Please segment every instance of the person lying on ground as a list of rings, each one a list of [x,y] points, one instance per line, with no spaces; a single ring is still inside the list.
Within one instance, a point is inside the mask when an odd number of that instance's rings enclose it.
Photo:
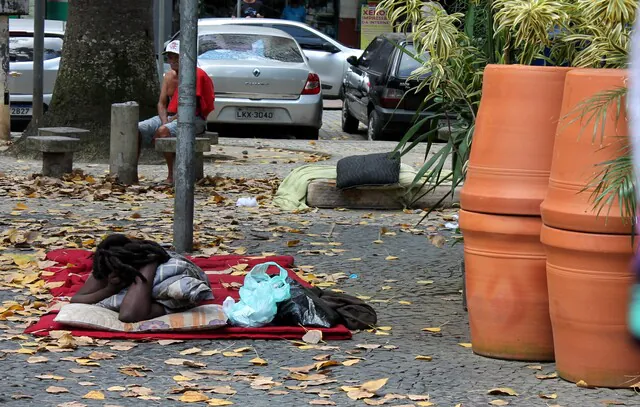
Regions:
[[[157,107],[158,115],[138,123],[138,158],[142,147],[154,145],[156,138],[177,137],[178,111],[179,65],[179,51],[180,43],[177,39],[167,45],[163,54],[167,55],[167,61],[171,68],[164,76],[160,95]],[[213,80],[201,69],[196,67],[196,102],[195,135],[203,134],[206,129],[206,118],[214,109],[215,94]],[[175,159],[175,153],[164,153],[168,171],[168,175],[165,183],[173,185],[173,171]]]
[[[117,312],[121,322],[137,322],[155,318],[166,314],[182,311],[196,306],[203,301],[213,298],[209,281],[206,274],[196,265],[177,253],[165,251],[157,242],[130,238],[121,234],[111,234],[101,242],[93,255],[93,270],[84,285],[71,299],[72,303],[95,304]]]

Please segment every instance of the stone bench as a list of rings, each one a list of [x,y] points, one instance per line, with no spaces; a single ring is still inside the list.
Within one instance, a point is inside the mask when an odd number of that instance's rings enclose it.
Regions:
[[[73,166],[73,153],[78,150],[80,141],[78,138],[59,136],[31,136],[27,138],[28,148],[38,151],[42,153],[43,161],[42,174],[45,176],[61,178],[63,174],[72,172]]]
[[[197,137],[195,140],[195,154],[194,159],[196,181],[204,178],[204,166],[203,153],[211,151],[211,139],[207,137]],[[175,137],[169,137],[165,138],[157,138],[155,141],[155,150],[162,153],[176,153],[177,142]]]
[[[81,139],[89,135],[90,131],[85,129],[69,127],[47,127],[43,128],[38,128],[38,136],[45,137],[57,136],[70,137],[74,138]]]
[[[405,209],[405,189],[396,186],[374,187],[360,187],[343,190],[336,189],[336,180],[323,179],[311,181],[308,187],[306,200],[308,206],[322,208],[374,209]],[[433,208],[450,190],[452,186],[444,185],[438,187],[412,204],[409,208]],[[448,196],[439,207],[451,207],[453,203],[459,203],[459,187],[454,194],[453,200]]]

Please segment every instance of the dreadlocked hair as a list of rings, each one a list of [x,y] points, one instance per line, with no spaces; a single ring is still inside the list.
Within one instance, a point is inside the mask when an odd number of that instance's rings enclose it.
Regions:
[[[133,239],[121,234],[111,234],[99,244],[93,256],[93,274],[96,279],[103,280],[113,273],[127,283],[134,283],[136,275],[146,282],[146,278],[139,271],[142,267],[152,263],[161,264],[167,262],[170,258],[169,254],[158,244],[152,241],[137,239]]]

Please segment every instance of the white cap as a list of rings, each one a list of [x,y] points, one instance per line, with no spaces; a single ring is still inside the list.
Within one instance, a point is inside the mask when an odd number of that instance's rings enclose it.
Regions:
[[[179,40],[175,40],[168,43],[163,54],[170,53],[180,54],[179,53],[180,46],[180,42]]]

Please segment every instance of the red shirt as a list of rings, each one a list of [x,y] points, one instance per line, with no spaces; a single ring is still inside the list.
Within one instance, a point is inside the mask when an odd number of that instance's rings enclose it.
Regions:
[[[212,80],[202,69],[197,67],[196,70],[196,94],[197,102],[196,115],[197,115],[204,119],[214,110],[214,104],[215,98],[214,85]],[[177,93],[174,93],[168,106],[167,111],[173,113],[177,113],[178,109],[178,97]]]

